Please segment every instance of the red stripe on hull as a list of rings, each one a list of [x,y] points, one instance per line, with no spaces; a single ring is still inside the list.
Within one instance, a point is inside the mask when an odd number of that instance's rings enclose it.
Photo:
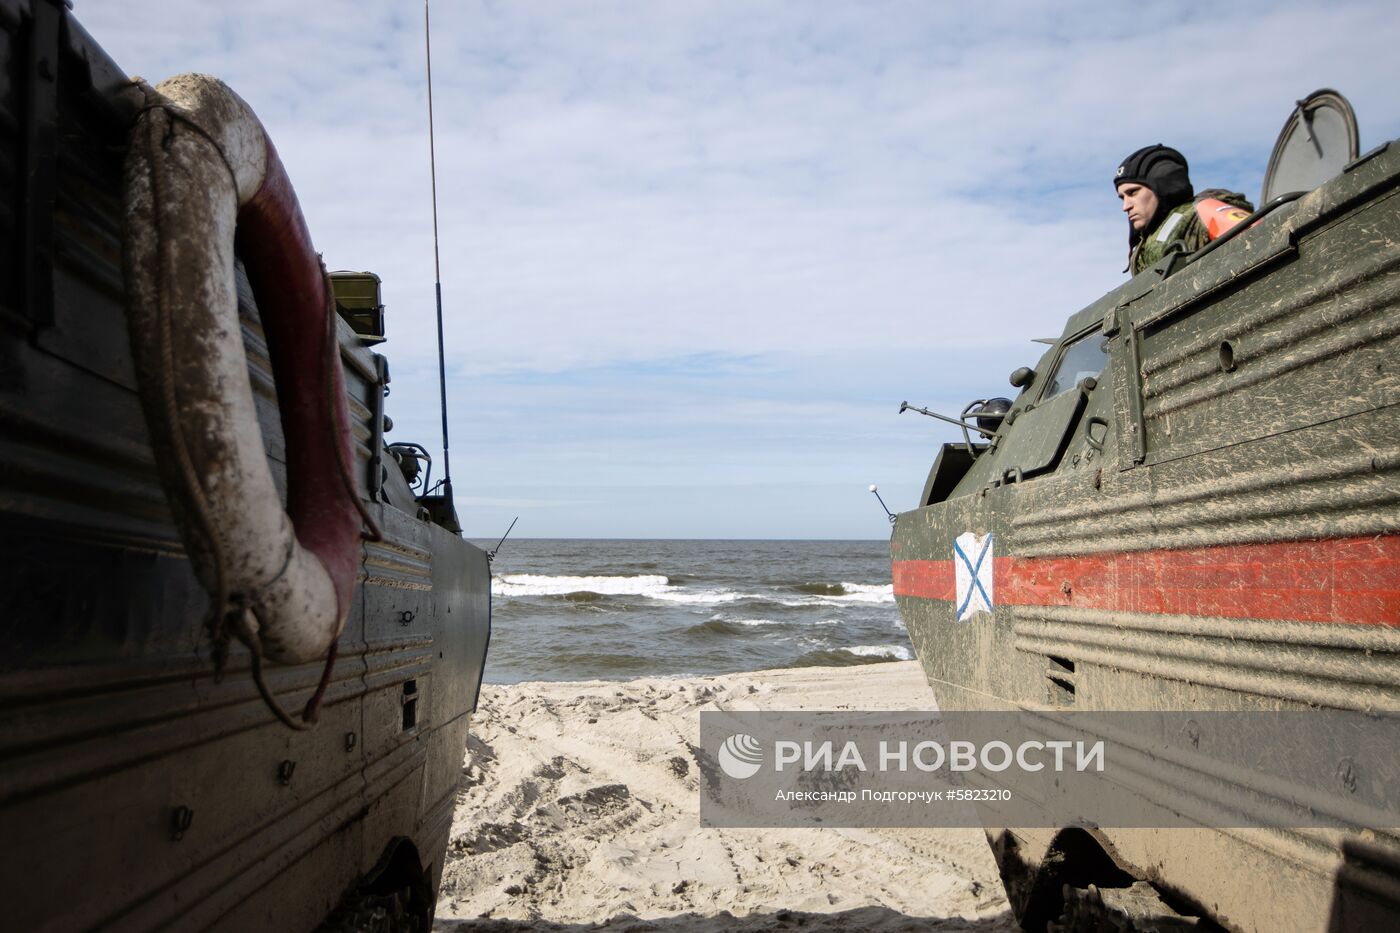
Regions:
[[[907,560],[901,561],[897,560],[892,563],[893,589],[896,594],[914,596],[931,599],[953,600],[955,596],[955,585],[954,566],[952,561]]]
[[[1000,557],[994,559],[994,600],[998,605],[1065,606],[1116,611],[1400,626],[1400,536],[1390,536],[1242,545],[1044,558]],[[954,600],[954,561],[893,561],[894,593],[930,599]]]

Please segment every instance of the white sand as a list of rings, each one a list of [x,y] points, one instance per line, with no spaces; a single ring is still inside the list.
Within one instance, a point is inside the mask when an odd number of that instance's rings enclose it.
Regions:
[[[984,835],[977,829],[711,829],[698,824],[699,795],[694,751],[701,709],[933,709],[935,700],[915,661],[844,668],[808,668],[679,680],[654,678],[624,682],[536,683],[484,688],[468,747],[464,790],[460,795],[439,900],[435,930],[503,932],[521,930],[707,931],[790,929],[819,930],[923,930],[1010,933],[1014,926]]]

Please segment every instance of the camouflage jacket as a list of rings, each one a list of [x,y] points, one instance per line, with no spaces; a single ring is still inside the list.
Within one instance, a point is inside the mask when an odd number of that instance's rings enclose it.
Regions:
[[[1133,276],[1158,262],[1171,250],[1179,250],[1189,255],[1204,246],[1211,240],[1195,208],[1197,202],[1205,198],[1215,198],[1250,211],[1254,208],[1242,194],[1221,189],[1211,189],[1198,193],[1194,199],[1171,210],[1153,231],[1144,236],[1130,252],[1128,269]]]

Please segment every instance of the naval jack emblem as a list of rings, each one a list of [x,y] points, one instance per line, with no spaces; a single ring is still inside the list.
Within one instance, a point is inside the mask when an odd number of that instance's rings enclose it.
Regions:
[[[991,612],[993,605],[993,535],[989,533],[980,537],[971,531],[956,537],[953,546],[953,557],[956,587],[956,620],[960,622],[979,612]]]

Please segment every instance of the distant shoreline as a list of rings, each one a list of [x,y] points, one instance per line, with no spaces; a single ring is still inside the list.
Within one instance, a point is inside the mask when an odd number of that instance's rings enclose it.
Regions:
[[[607,678],[575,679],[543,679],[508,681],[492,680],[489,658],[483,682],[485,686],[502,687],[555,686],[568,683],[583,684],[629,684],[640,680],[677,681],[702,680],[756,674],[784,674],[801,671],[822,670],[854,670],[886,665],[917,664],[918,661],[885,656],[875,656],[848,663],[832,665],[804,664],[794,664],[789,666],[764,668],[748,671],[741,670],[721,672],[713,674],[682,673],[672,674],[640,674]]]
[[[853,538],[767,538],[753,537],[743,538],[721,537],[710,538],[700,537],[681,537],[677,538],[657,537],[588,537],[512,536],[508,541],[586,542],[591,541],[626,542],[704,542],[708,543],[723,542],[749,543],[758,542],[778,543],[787,542],[820,543],[856,543],[865,544],[888,541],[889,537]],[[469,535],[468,541],[479,546],[483,545],[494,546],[500,538],[485,538]]]

